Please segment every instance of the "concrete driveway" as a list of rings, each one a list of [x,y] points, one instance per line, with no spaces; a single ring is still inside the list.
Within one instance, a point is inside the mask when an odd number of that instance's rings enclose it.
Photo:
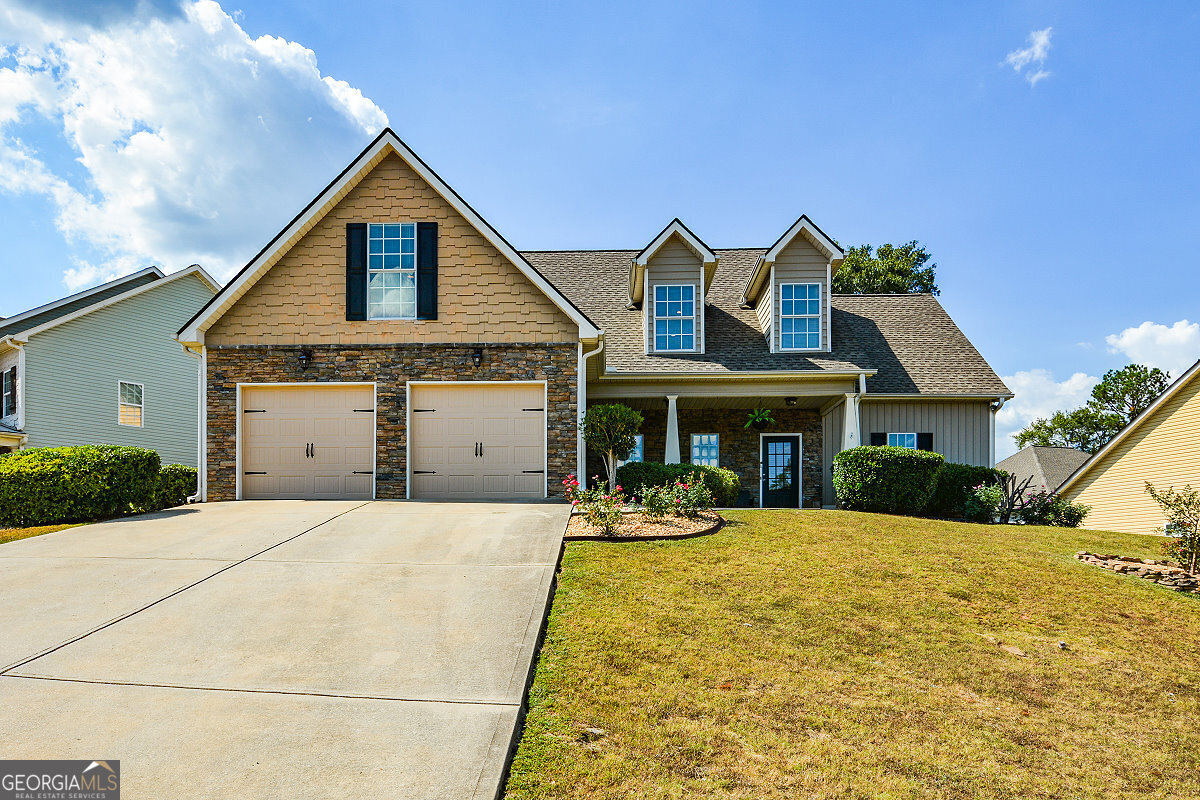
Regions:
[[[212,797],[492,798],[498,793],[570,509],[566,505],[262,501],[193,506],[0,545],[0,740],[4,758],[121,759],[123,798]]]

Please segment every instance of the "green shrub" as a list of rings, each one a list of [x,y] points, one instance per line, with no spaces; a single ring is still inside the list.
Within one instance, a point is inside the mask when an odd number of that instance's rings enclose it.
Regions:
[[[990,524],[996,522],[998,510],[1004,499],[1004,490],[998,483],[981,483],[975,487],[965,502],[963,515],[968,521]]]
[[[636,491],[644,487],[667,486],[684,481],[693,474],[699,473],[704,484],[712,495],[712,501],[715,506],[730,507],[735,505],[741,487],[740,478],[736,472],[724,468],[700,465],[684,464],[673,464],[667,465],[655,462],[628,462],[617,470],[617,483],[629,489]]]
[[[0,460],[0,526],[30,526],[94,520],[152,508],[158,491],[160,460],[156,451],[139,448],[108,445],[90,445],[76,447],[28,449],[9,454]]]
[[[947,519],[959,519],[967,516],[967,502],[973,495],[975,488],[981,485],[998,485],[1001,479],[1000,472],[994,468],[946,462],[938,474],[937,483],[933,494],[926,506],[920,511],[922,516]]]
[[[620,492],[610,493],[607,486],[596,481],[591,489],[585,490],[580,486],[580,482],[571,475],[563,482],[566,488],[566,496],[575,510],[579,512],[590,526],[598,528],[603,535],[614,535],[622,519],[625,502],[625,496]]]
[[[862,446],[842,451],[833,458],[833,481],[841,507],[852,510],[914,515],[926,506],[936,487],[938,474],[944,460],[942,456],[932,452],[886,446]]]
[[[674,485],[666,486],[642,486],[635,490],[636,497],[641,503],[644,512],[649,518],[657,520],[662,519],[674,512],[675,500]]]
[[[1060,495],[1044,490],[1036,492],[1030,492],[1025,495],[1016,511],[1018,518],[1026,524],[1065,527],[1078,527],[1091,509],[1087,506],[1073,503]]]
[[[154,507],[160,509],[183,505],[188,497],[196,493],[198,482],[198,472],[196,468],[178,464],[162,465],[158,478],[158,484]]]

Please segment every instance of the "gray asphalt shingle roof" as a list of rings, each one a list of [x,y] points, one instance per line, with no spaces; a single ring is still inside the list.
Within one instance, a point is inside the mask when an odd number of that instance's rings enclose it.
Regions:
[[[706,300],[706,352],[702,354],[645,355],[640,310],[627,308],[630,263],[637,250],[559,251],[529,251],[521,254],[606,333],[606,367],[613,372],[711,373],[715,376],[743,371],[879,370],[867,383],[869,393],[974,394],[1010,394],[1007,388],[932,295],[834,295],[831,301],[832,353],[771,353],[753,309],[741,308],[740,299],[750,272],[765,248],[715,249],[720,261]]]
[[[1056,490],[1071,475],[1090,458],[1090,454],[1073,448],[1057,447],[1029,446],[996,464],[996,467],[1014,475],[1021,481],[1032,475],[1033,479],[1030,489],[1035,491],[1043,487],[1051,491]]]

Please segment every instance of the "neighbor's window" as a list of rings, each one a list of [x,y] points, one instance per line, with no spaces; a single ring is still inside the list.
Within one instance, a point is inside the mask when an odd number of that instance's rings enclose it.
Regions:
[[[912,449],[917,449],[917,433],[888,433],[888,445],[891,446]]]
[[[719,467],[719,455],[718,434],[693,434],[691,438],[691,464]]]
[[[9,416],[16,413],[16,394],[17,368],[13,367],[3,372],[2,377],[2,403],[0,403],[0,416]]]
[[[635,462],[640,462],[644,461],[644,436],[638,433],[635,437],[635,445],[628,458],[618,463],[618,466],[628,463]]]
[[[781,284],[780,289],[780,347],[784,350],[815,350],[821,347],[820,302],[820,284]]]
[[[692,285],[659,285],[654,287],[654,302],[653,306],[654,322],[654,346],[656,351],[689,351],[695,349],[695,297],[696,287]]]
[[[144,388],[142,384],[120,381],[119,386],[119,416],[118,421],[120,425],[143,427],[143,394]]]
[[[399,223],[395,224],[368,224],[368,319],[415,319],[417,303],[416,286],[416,227],[414,223]]]

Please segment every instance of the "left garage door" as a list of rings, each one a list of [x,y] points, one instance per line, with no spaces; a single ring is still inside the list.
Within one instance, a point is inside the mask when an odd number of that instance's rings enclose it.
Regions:
[[[242,388],[241,443],[242,497],[246,499],[372,499],[373,481],[375,436],[373,386],[311,385],[291,386],[246,386]]]

